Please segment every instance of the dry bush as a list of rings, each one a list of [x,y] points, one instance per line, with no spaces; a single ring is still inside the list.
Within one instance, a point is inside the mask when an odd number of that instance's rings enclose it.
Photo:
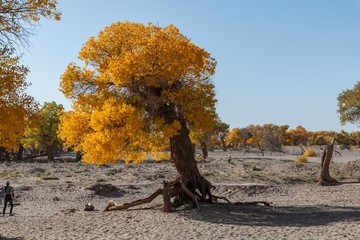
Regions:
[[[300,156],[296,158],[296,163],[299,164],[307,163],[308,161],[307,157],[303,155]]]
[[[308,149],[304,152],[304,156],[307,157],[316,157],[317,156],[315,151],[312,149]]]

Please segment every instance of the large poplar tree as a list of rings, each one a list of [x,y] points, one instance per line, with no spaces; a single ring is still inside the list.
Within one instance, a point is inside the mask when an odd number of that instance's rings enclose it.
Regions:
[[[95,37],[90,37],[79,52],[79,59],[83,61],[83,67],[71,62],[61,77],[61,89],[67,98],[72,99],[74,110],[63,115],[60,135],[66,144],[82,152],[84,162],[101,164],[117,162],[120,158],[128,162],[142,162],[149,154],[155,159],[164,157],[163,153],[166,148],[170,148],[170,158],[176,168],[178,175],[176,181],[172,182],[171,187],[164,197],[165,203],[168,206],[168,199],[174,197],[180,203],[190,199],[195,203],[197,199],[212,201],[210,190],[212,186],[199,172],[194,156],[194,151],[189,136],[189,129],[206,132],[212,129],[215,123],[215,93],[211,77],[215,71],[216,62],[207,51],[195,45],[172,25],[165,27],[126,22],[118,22],[107,27]],[[171,211],[170,206],[165,209]]]

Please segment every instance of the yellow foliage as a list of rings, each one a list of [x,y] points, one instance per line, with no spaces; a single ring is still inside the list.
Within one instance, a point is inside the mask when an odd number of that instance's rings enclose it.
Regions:
[[[216,62],[205,50],[194,45],[172,25],[162,28],[150,24],[146,25],[127,22],[119,22],[111,25],[99,33],[97,37],[92,37],[83,45],[78,58],[84,62],[84,66],[80,67],[74,63],[70,63],[61,78],[61,89],[66,97],[74,101],[73,112],[66,113],[61,119],[62,123],[59,134],[66,144],[72,146],[84,153],[84,161],[90,163],[110,163],[122,159],[128,162],[142,162],[149,154],[154,159],[162,159],[170,157],[164,150],[169,147],[169,140],[178,134],[181,129],[189,128],[193,131],[206,132],[212,129],[215,125],[215,97],[214,86],[209,78],[215,73]]]
[[[36,111],[37,105],[32,97],[26,94],[25,91],[28,85],[25,81],[26,76],[28,72],[28,69],[19,65],[19,58],[12,57],[12,53],[6,50],[0,50],[0,128],[0,146],[4,147],[7,149],[17,148],[20,142],[20,138],[24,133],[26,127],[33,119],[32,117]]]
[[[317,156],[315,151],[312,149],[308,149],[304,152],[304,156],[307,157],[316,157]]]
[[[307,157],[303,155],[299,156],[296,158],[296,163],[299,164],[307,163],[308,161]]]

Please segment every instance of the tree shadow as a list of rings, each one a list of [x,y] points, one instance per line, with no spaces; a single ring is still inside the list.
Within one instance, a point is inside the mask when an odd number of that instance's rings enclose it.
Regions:
[[[23,240],[26,238],[22,237],[6,237],[0,236],[0,240]]]
[[[101,197],[116,198],[121,197],[127,193],[125,190],[120,189],[113,185],[109,184],[102,184],[99,183],[95,184],[84,189],[93,191],[93,194],[96,195],[103,196]]]
[[[274,227],[289,226],[303,227],[310,226],[320,226],[343,221],[360,221],[360,207],[342,207],[321,205],[315,206],[277,206],[273,207],[246,205],[220,204],[200,204],[200,212],[193,210],[181,210],[176,213],[190,219],[212,223],[219,224],[224,224],[244,226],[270,226]]]
[[[342,181],[344,182],[336,181],[338,182],[331,182],[320,185],[323,187],[329,187],[343,185],[359,185],[360,183],[359,181],[350,181],[346,182]]]

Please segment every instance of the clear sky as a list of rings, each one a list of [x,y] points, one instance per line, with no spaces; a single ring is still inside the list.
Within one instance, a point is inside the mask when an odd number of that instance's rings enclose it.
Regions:
[[[216,73],[213,79],[216,87],[217,109],[220,118],[232,127],[245,127],[250,124],[258,124],[273,123],[279,125],[289,124],[291,128],[301,125],[309,130],[359,131],[358,127],[354,125],[341,126],[337,112],[337,97],[342,91],[353,87],[356,82],[360,80],[360,0],[180,0],[104,0],[100,1],[80,0],[58,0],[62,18],[60,22],[42,21],[36,35],[30,39],[32,45],[29,52],[24,53],[23,64],[29,67],[31,71],[27,80],[33,84],[28,91],[41,103],[55,101],[64,105],[66,109],[71,110],[71,104],[59,90],[59,78],[71,61],[77,61],[77,55],[83,43],[91,36],[96,36],[100,30],[116,21],[126,21],[146,23],[151,22],[160,26],[174,25],[195,44],[207,50],[218,62]]]

